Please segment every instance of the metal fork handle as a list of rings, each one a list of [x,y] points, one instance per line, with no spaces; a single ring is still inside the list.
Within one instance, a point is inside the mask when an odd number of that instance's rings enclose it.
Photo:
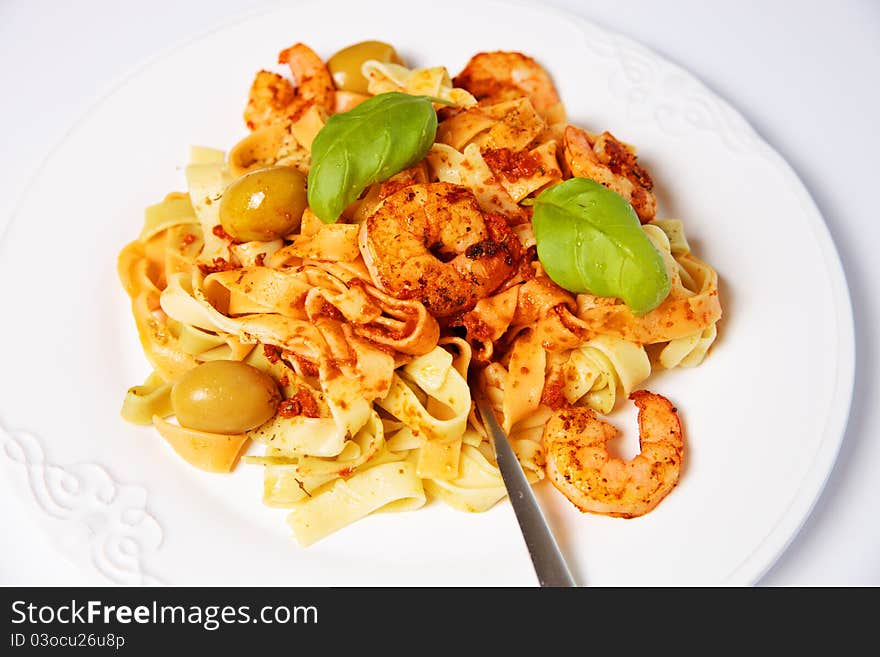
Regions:
[[[477,400],[477,406],[485,425],[492,436],[498,464],[513,508],[541,587],[573,587],[577,586],[574,580],[522,468],[504,432],[498,423],[491,409],[484,400]]]

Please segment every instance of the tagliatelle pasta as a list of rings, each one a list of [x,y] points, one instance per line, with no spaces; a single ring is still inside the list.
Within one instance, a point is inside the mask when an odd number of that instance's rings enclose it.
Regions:
[[[474,410],[472,395],[484,395],[495,410],[531,483],[561,472],[558,459],[548,463],[548,426],[558,427],[567,413],[608,414],[650,376],[654,368],[693,367],[707,357],[721,312],[716,271],[692,254],[680,219],[658,219],[649,175],[636,162],[635,149],[606,133],[593,133],[565,123],[563,106],[545,70],[521,53],[480,53],[453,79],[444,67],[410,68],[385,44],[366,41],[325,62],[302,43],[283,50],[278,60],[290,67],[293,79],[264,70],[257,73],[244,111],[249,133],[226,151],[194,146],[185,172],[186,192],[173,192],[146,209],[142,231],[118,256],[118,271],[151,372],[125,395],[121,416],[134,424],[151,425],[179,456],[203,471],[229,472],[239,466],[264,469],[263,503],[288,510],[288,524],[299,543],[307,546],[375,512],[416,510],[434,499],[469,513],[488,510],[506,495],[490,438]],[[588,178],[620,194],[642,221],[640,237],[664,268],[668,291],[656,307],[639,315],[619,298],[564,288],[548,273],[533,226],[534,204],[544,192],[575,178]],[[353,202],[334,218],[314,197],[358,184]],[[324,166],[324,180],[315,181],[315,161],[332,157],[343,168]],[[387,115],[370,114],[371,100],[382,97]],[[409,106],[428,117],[424,125],[403,112]],[[397,100],[426,97],[419,106]]]

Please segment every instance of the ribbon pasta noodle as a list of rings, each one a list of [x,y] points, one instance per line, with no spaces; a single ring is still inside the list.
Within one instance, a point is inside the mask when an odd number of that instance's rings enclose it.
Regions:
[[[442,66],[411,68],[367,41],[324,61],[303,43],[284,50],[278,59],[289,66],[294,80],[263,70],[256,74],[244,112],[249,133],[226,151],[199,146],[191,148],[184,189],[146,208],[141,233],[118,254],[117,268],[150,372],[124,395],[121,414],[128,423],[153,426],[174,452],[198,469],[224,474],[242,466],[263,468],[263,503],[287,511],[287,523],[300,545],[310,545],[374,513],[411,511],[436,500],[460,511],[484,512],[507,496],[489,435],[475,411],[472,395],[483,395],[495,411],[530,482],[537,484],[548,475],[545,430],[568,408],[607,415],[651,376],[654,368],[693,367],[703,362],[716,338],[721,311],[716,271],[692,254],[681,219],[658,218],[649,175],[635,163],[635,149],[606,133],[596,134],[565,123],[565,110],[545,70],[521,53],[481,53],[455,78]],[[638,208],[643,232],[661,258],[671,285],[668,295],[651,311],[637,315],[621,299],[567,291],[552,281],[540,260],[531,220],[536,197],[573,177],[590,177],[609,188],[623,190]],[[385,95],[427,97],[437,118],[436,136],[414,163],[370,181],[334,222],[327,222],[319,204],[310,203],[314,162],[327,151],[322,141],[340,114]],[[377,226],[394,239],[375,240]],[[407,262],[422,262],[423,270],[404,267]]]

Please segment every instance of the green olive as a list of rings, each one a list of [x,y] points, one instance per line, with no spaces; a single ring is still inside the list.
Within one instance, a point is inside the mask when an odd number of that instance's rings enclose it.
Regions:
[[[335,54],[329,59],[327,64],[337,88],[342,90],[365,94],[368,93],[368,81],[361,72],[362,64],[369,60],[376,60],[383,62],[401,63],[394,47],[389,44],[379,41],[365,41],[346,47]]]
[[[173,409],[181,426],[192,429],[216,433],[229,434],[241,433],[259,426],[274,416],[281,395],[273,378],[256,368],[239,361],[217,360],[204,362],[186,373],[172,388],[171,399]]]
[[[299,228],[303,212],[307,206],[306,177],[295,168],[283,166],[274,166],[252,171],[236,179],[223,193],[219,210],[220,222],[225,232],[237,241],[271,241],[295,231]]]

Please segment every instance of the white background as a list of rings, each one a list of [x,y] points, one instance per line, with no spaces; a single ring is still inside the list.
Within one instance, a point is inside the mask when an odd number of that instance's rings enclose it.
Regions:
[[[851,417],[839,458],[823,493],[798,536],[759,584],[763,586],[880,585],[880,389],[876,329],[880,314],[880,230],[878,158],[880,153],[880,2],[869,0],[786,2],[737,1],[708,3],[695,0],[635,1],[555,0],[551,2],[635,39],[691,71],[745,115],[760,134],[787,159],[806,184],[828,224],[842,260],[851,292],[856,326],[856,382]],[[0,162],[0,227],[13,215],[18,198],[43,159],[83,113],[130,71],[157,54],[241,15],[277,4],[239,0],[151,0],[147,2],[116,2],[109,0],[0,0],[0,125],[4,126]],[[0,568],[0,584],[89,584],[85,577],[61,561],[14,499],[1,501],[7,547]],[[82,179],[100,194],[100,171]]]

